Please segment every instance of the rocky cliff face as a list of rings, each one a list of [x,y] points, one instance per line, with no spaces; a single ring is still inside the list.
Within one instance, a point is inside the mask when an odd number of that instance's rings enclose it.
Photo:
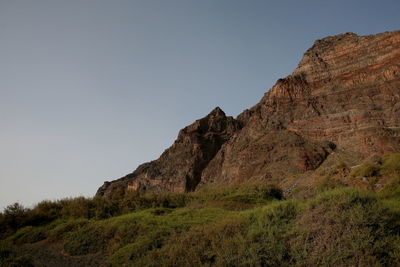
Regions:
[[[279,79],[258,104],[251,109],[239,115],[238,119],[245,122],[245,127],[222,148],[203,173],[202,182],[205,183],[218,180],[231,181],[246,179],[261,179],[268,176],[279,180],[289,174],[317,168],[334,147],[354,153],[360,157],[367,157],[373,154],[400,152],[400,32],[391,32],[376,35],[361,37],[351,33],[343,34],[318,40],[305,54],[299,65],[293,73],[284,79]],[[324,143],[329,142],[328,148]]]
[[[161,191],[182,192],[193,191],[199,183],[201,179],[201,175],[204,169],[220,149],[222,144],[231,138],[234,133],[240,130],[241,126],[239,122],[231,117],[227,117],[223,111],[218,107],[205,117],[184,128],[180,131],[177,139],[172,146],[165,151],[157,160],[140,165],[134,172],[124,177],[112,182],[105,182],[103,186],[99,188],[97,195],[109,196],[113,191],[120,189],[130,191]]]
[[[199,183],[241,181],[250,179],[279,181],[289,174],[296,174],[315,169],[336,149],[347,151],[362,158],[375,154],[400,152],[400,31],[367,36],[358,36],[352,33],[348,33],[317,40],[305,54],[299,65],[291,75],[278,81],[253,108],[245,111],[235,119],[226,116],[220,109],[216,109],[207,116],[182,130],[173,146],[164,152],[158,160],[142,165],[133,173],[116,181],[104,185],[98,190],[98,195],[105,195],[120,186],[126,190],[148,190],[193,191]]]

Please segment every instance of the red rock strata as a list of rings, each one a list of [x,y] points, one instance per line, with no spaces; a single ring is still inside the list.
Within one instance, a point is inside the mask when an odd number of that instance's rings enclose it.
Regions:
[[[279,181],[285,175],[299,173],[317,168],[333,150],[338,149],[351,152],[361,157],[365,157],[375,154],[400,152],[400,31],[367,36],[358,36],[352,33],[341,34],[315,41],[314,45],[306,52],[299,65],[291,75],[278,81],[253,108],[245,111],[235,119],[228,117],[218,108],[207,116],[182,130],[173,146],[166,150],[158,160],[141,165],[136,171],[116,181],[104,184],[98,191],[97,195],[106,195],[119,187],[125,190],[147,190],[192,191],[200,183],[239,181],[250,179],[263,179]]]

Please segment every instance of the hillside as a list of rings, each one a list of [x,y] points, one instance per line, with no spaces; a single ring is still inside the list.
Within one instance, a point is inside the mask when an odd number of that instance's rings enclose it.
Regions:
[[[354,181],[364,177],[371,179],[390,177],[391,182],[378,193],[354,189],[341,183],[337,178],[343,166],[336,166],[326,178],[311,190],[299,190],[290,196],[283,196],[282,191],[274,185],[263,183],[246,183],[205,187],[190,193],[156,193],[115,195],[109,198],[98,197],[91,199],[80,198],[41,202],[32,210],[16,205],[9,206],[1,216],[0,266],[399,266],[400,258],[400,154],[386,155],[378,165],[367,162],[359,166],[352,174]]]
[[[179,131],[176,141],[156,160],[140,165],[136,170],[122,178],[104,183],[93,198],[82,197],[40,202],[32,208],[26,208],[17,203],[8,206],[0,215],[0,266],[400,266],[400,31],[367,36],[346,33],[315,41],[292,74],[277,81],[258,103],[235,118],[228,116],[217,106],[208,115]]]

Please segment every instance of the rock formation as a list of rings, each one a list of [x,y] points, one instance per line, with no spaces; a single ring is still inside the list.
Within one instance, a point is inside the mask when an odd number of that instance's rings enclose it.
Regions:
[[[178,138],[172,146],[164,152],[158,160],[144,164],[131,174],[113,182],[106,182],[98,191],[97,195],[107,195],[116,188],[127,190],[148,190],[193,191],[200,183],[242,181],[250,179],[278,181],[288,174],[296,174],[315,169],[336,149],[347,151],[361,158],[376,154],[400,152],[400,31],[367,36],[359,36],[353,33],[342,34],[315,41],[314,45],[307,51],[298,66],[291,75],[278,81],[264,96],[259,103],[250,109],[246,110],[235,119],[228,117],[218,108],[214,110],[207,116],[180,131]]]
[[[222,144],[231,138],[233,134],[241,128],[240,123],[231,117],[227,117],[221,109],[218,107],[205,117],[184,128],[180,131],[177,139],[172,146],[165,151],[157,160],[140,165],[134,172],[118,180],[111,182],[105,182],[103,186],[98,190],[97,195],[108,195],[118,188],[125,190],[144,191],[163,191],[182,192],[193,191],[200,182],[202,172],[215,155],[220,149]]]

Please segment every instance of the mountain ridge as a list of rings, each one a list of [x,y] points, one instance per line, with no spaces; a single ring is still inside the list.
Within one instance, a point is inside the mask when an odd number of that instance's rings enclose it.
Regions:
[[[208,115],[181,130],[176,141],[156,160],[141,165],[132,173],[112,182],[106,182],[97,192],[96,196],[107,196],[116,190],[125,191],[156,191],[189,192],[205,184],[215,182],[239,182],[249,180],[266,180],[278,183],[285,188],[281,183],[285,177],[292,176],[295,181],[302,173],[317,169],[334,151],[343,151],[354,154],[356,158],[366,158],[375,154],[393,153],[400,152],[400,30],[365,36],[359,36],[353,33],[346,33],[327,37],[315,41],[312,47],[307,50],[293,73],[284,78],[278,79],[275,85],[265,93],[260,102],[251,108],[244,111],[235,118],[227,116],[220,108],[216,108]]]

